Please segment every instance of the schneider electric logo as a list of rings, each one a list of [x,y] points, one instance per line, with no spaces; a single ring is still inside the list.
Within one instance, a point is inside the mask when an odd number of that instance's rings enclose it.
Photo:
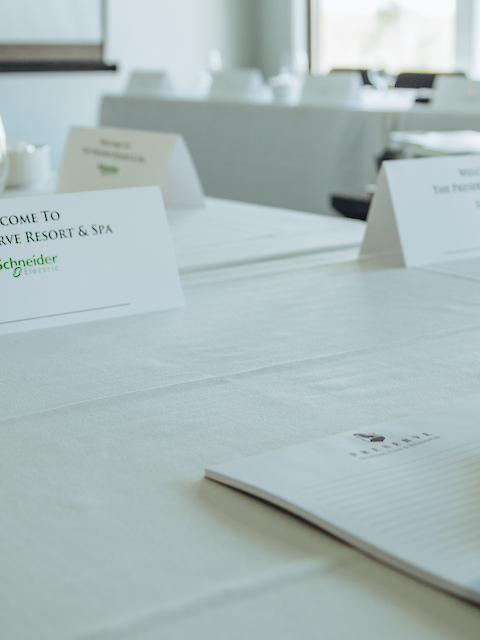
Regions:
[[[25,260],[21,259],[14,260],[11,258],[5,261],[0,260],[0,273],[8,273],[17,278],[23,275],[36,275],[58,271],[59,269],[57,262],[58,256],[43,256],[43,253],[39,257],[33,256]]]

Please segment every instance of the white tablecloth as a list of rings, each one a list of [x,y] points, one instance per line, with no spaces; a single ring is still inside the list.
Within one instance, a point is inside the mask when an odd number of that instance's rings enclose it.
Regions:
[[[330,198],[331,194],[363,196],[366,184],[376,183],[378,158],[388,145],[390,132],[398,130],[432,130],[436,131],[464,129],[480,130],[480,113],[433,112],[429,106],[421,105],[413,109],[389,107],[365,108],[339,108],[208,102],[204,101],[147,98],[126,96],[107,96],[102,100],[101,125],[178,132],[186,138],[207,195],[305,211],[331,213]]]
[[[402,131],[446,131],[467,130],[480,131],[480,114],[473,110],[469,111],[431,111],[429,107],[418,108],[418,109],[401,113],[396,121],[395,130]]]
[[[369,558],[283,511],[202,478],[205,466],[399,417],[465,400],[480,399],[480,261],[470,261],[418,269],[395,269],[374,260],[355,260],[358,249],[348,249],[183,273],[186,309],[1,336],[0,494],[2,502],[0,536],[0,637],[12,640],[137,640],[288,639],[397,640],[479,639],[480,615],[478,608],[439,592]],[[188,238],[188,220],[178,217],[177,242],[183,223]]]
[[[249,104],[183,100],[167,100],[126,96],[107,96],[103,99],[100,121],[102,125],[182,133],[193,157],[206,193],[213,196],[311,212],[330,213],[329,198],[332,193],[349,194],[364,193],[365,184],[376,182],[376,159],[388,144],[388,136],[396,120],[397,112],[391,110],[345,109],[323,107],[283,106],[272,104]]]
[[[294,211],[206,197],[206,207],[202,210],[168,210],[169,223],[180,272],[182,273],[263,261],[292,256],[326,252],[338,249],[346,249],[360,246],[367,225],[361,221]]]

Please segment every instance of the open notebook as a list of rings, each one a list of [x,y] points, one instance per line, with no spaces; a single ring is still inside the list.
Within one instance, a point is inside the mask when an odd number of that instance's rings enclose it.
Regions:
[[[480,403],[469,403],[380,424],[371,429],[362,429],[207,468],[206,477],[249,493],[290,511],[373,556],[438,587],[480,604]]]

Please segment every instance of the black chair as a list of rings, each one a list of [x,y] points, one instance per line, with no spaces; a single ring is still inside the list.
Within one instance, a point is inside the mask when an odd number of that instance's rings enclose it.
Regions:
[[[395,88],[402,88],[419,89],[423,88],[432,89],[436,76],[457,76],[466,77],[465,72],[444,73],[422,72],[402,72],[397,77],[395,84]]]
[[[366,69],[343,68],[342,68],[332,68],[329,73],[338,72],[357,72],[361,74],[363,83],[365,85],[372,85],[372,82],[369,80],[368,75],[368,70]]]
[[[330,195],[330,204],[332,208],[345,217],[366,221],[368,216],[368,213],[371,202],[371,196],[367,196],[363,199],[346,196],[336,195]]]

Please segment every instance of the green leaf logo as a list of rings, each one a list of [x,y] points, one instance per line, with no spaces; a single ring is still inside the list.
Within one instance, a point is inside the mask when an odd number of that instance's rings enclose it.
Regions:
[[[97,165],[99,170],[102,175],[106,176],[111,175],[115,175],[119,172],[119,168],[115,166],[111,166],[101,163]]]

